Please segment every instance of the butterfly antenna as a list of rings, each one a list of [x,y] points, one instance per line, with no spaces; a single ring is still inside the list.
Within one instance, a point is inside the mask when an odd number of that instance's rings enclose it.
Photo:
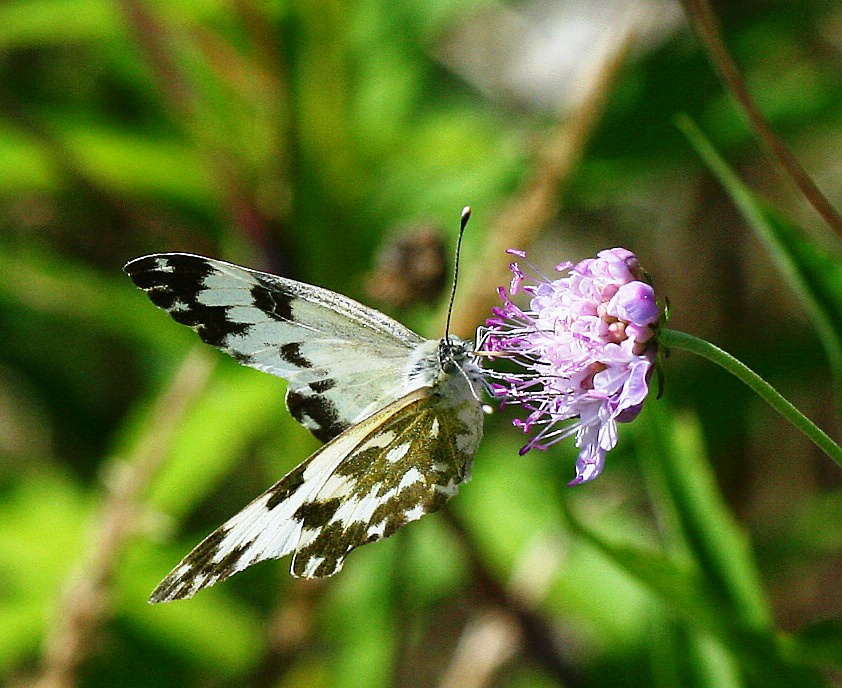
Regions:
[[[447,343],[449,340],[451,319],[456,291],[462,240],[467,223],[470,218],[472,212],[470,206],[465,206],[462,211],[461,215],[460,228],[458,236],[454,262],[454,274],[447,315],[444,339]]]

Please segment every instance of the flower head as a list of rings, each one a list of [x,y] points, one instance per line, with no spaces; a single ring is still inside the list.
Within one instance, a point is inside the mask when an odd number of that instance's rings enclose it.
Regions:
[[[657,353],[656,333],[660,315],[654,292],[634,254],[623,247],[601,251],[596,258],[557,265],[556,270],[567,275],[554,280],[539,273],[537,278],[529,278],[516,262],[510,265],[513,276],[509,294],[503,286],[498,289],[503,304],[486,323],[485,348],[498,356],[510,359],[526,370],[519,373],[493,373],[496,381],[491,383],[492,392],[506,404],[515,404],[528,411],[527,417],[513,422],[526,433],[534,433],[520,453],[543,448],[574,434],[580,451],[573,485],[592,480],[601,473],[607,452],[617,444],[617,423],[633,421],[643,406]],[[531,295],[528,309],[522,310],[511,299],[519,290]],[[511,254],[525,258],[525,252],[510,250]]]

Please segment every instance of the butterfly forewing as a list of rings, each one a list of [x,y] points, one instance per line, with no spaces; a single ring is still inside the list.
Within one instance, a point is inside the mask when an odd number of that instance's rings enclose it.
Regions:
[[[150,601],[159,602],[188,597],[258,561],[296,552],[292,565],[293,575],[309,577],[330,576],[341,568],[345,556],[356,547],[389,536],[405,524],[440,508],[469,475],[470,464],[482,433],[482,408],[471,399],[446,397],[435,387],[422,387],[381,410],[335,438],[218,529],[193,550],[155,590]]]
[[[403,368],[410,350],[425,340],[380,312],[329,290],[199,256],[178,253],[149,255],[129,262],[124,270],[155,304],[170,313],[174,320],[192,327],[204,341],[218,347],[243,364],[289,379],[287,404],[292,415],[323,441],[329,440],[372,413],[408,393]]]

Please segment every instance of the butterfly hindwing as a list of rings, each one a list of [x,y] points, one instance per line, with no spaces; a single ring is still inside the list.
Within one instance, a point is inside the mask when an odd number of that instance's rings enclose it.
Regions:
[[[423,387],[390,404],[332,440],[195,547],[151,595],[152,603],[185,598],[261,560],[280,557],[295,550],[291,573],[306,577],[325,577],[337,572],[350,550],[391,535],[403,525],[440,508],[470,474],[470,465],[482,432],[481,406],[466,399],[454,400],[438,393],[435,387]]]
[[[138,287],[142,288],[156,305],[169,312],[176,321],[192,327],[204,341],[225,351],[241,363],[279,376],[289,381],[287,403],[290,413],[322,441],[327,441],[374,412],[410,392],[405,383],[404,366],[409,350],[425,340],[380,312],[328,290],[192,254],[170,253],[145,256],[129,262],[124,269]]]
[[[457,409],[430,388],[425,388],[407,398],[416,397],[399,412],[388,418],[339,464],[303,514],[302,529],[292,566],[292,573],[297,576],[320,577],[332,575],[341,568],[345,556],[356,547],[390,536],[402,526],[438,509],[455,494],[460,483],[469,479],[471,462],[481,435],[482,411],[477,405],[466,403]]]

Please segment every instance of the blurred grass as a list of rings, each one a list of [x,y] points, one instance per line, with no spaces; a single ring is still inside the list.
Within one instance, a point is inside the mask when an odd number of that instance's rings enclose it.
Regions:
[[[778,270],[800,300],[824,346],[836,382],[835,399],[838,413],[842,411],[842,390],[839,386],[842,375],[842,242],[814,239],[772,210],[767,210],[722,159],[695,124],[684,116],[677,123],[699,154],[726,189],[748,224],[774,260]]]
[[[587,84],[585,65],[598,57],[598,41],[558,40],[549,52],[518,55],[504,47],[507,33],[525,25],[552,31],[550,6],[368,0],[357,3],[16,1],[0,4],[0,566],[0,683],[22,686],[38,675],[73,574],[91,553],[96,524],[111,493],[111,468],[141,442],[163,440],[149,419],[196,338],[151,306],[119,271],[128,258],[158,250],[191,250],[317,283],[371,303],[364,286],[379,248],[405,226],[435,223],[452,246],[461,206],[475,209],[463,254],[465,272],[483,277],[504,269],[507,257],[480,258],[500,209],[525,217],[516,200],[540,167],[541,152],[569,120],[511,96],[505,82],[540,80],[543,67],[575,65],[575,83]],[[604,475],[593,485],[568,491],[576,451],[568,444],[518,459],[521,437],[505,411],[489,418],[472,480],[451,504],[453,519],[435,515],[351,556],[340,576],[314,587],[288,577],[288,562],[262,564],[184,603],[149,607],[149,591],[193,544],[311,452],[315,442],[283,411],[283,383],[207,352],[215,365],[209,381],[179,421],[104,586],[106,596],[87,623],[94,632],[66,686],[434,686],[472,657],[464,686],[692,686],[841,685],[840,477],[832,465],[722,374],[684,356],[667,361],[666,401],[652,401],[638,422],[624,429]],[[608,90],[606,108],[571,175],[529,252],[542,269],[619,244],[637,252],[672,306],[675,327],[711,339],[747,362],[838,439],[830,379],[840,384],[833,349],[838,347],[839,244],[771,170],[690,33],[663,11],[660,37],[644,33]],[[839,208],[840,74],[840,13],[833,3],[814,1],[719,6],[725,39],[766,116]],[[735,172],[722,190],[673,124],[676,113],[688,113]],[[418,306],[394,315],[428,336],[441,332],[439,311]],[[469,77],[457,46],[466,44],[489,78],[481,86]],[[549,647],[530,636],[516,607],[549,628]],[[756,239],[728,196],[770,231]],[[575,112],[574,94],[559,86],[559,112]],[[797,290],[778,270],[782,251],[798,281]],[[501,613],[511,634],[483,621],[491,609]],[[603,27],[614,21],[605,13],[576,25]],[[479,636],[478,651],[459,654]]]

